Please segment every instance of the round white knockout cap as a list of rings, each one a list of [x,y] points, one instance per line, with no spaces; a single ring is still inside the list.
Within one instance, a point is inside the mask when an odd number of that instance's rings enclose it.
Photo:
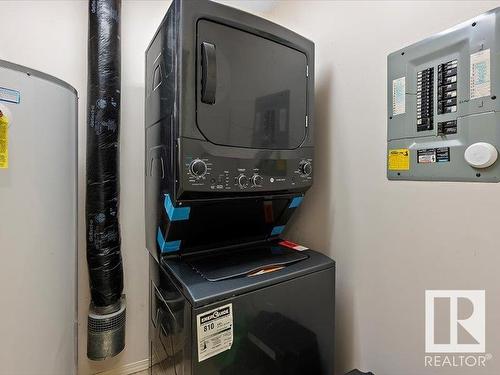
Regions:
[[[486,168],[494,164],[498,157],[498,151],[492,144],[484,142],[479,142],[471,145],[466,149],[464,155],[465,159],[469,165],[475,168]]]

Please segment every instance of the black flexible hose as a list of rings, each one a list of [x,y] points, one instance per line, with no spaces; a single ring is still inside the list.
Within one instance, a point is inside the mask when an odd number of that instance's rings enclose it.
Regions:
[[[87,117],[87,181],[86,204],[87,258],[92,303],[98,308],[116,305],[119,301],[123,290],[123,274],[119,220],[119,151],[121,68],[120,33],[120,22],[121,0],[89,0],[88,70]]]

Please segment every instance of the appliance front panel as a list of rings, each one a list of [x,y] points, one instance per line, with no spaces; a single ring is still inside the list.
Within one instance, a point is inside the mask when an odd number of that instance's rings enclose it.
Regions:
[[[170,217],[163,210],[160,221],[159,230],[164,238],[158,244],[158,257],[172,255],[179,251],[184,255],[214,248],[233,246],[244,243],[262,241],[281,232],[295,210],[292,196],[269,199],[257,198],[216,200],[207,202],[183,205],[181,209],[189,210],[189,217],[177,221],[174,216]],[[172,249],[164,245],[165,240],[168,244],[176,241],[179,245]],[[297,196],[296,200],[302,198]]]
[[[163,269],[150,256],[151,296],[150,311],[151,375],[301,375],[305,374],[324,375],[333,375],[334,362],[335,276],[335,267],[311,273],[249,292],[239,293],[233,289],[234,296],[199,308],[194,308],[181,291],[177,282],[189,282],[190,277],[176,280],[175,275]],[[258,284],[266,275],[249,277]],[[229,286],[227,281],[214,282]]]
[[[197,124],[200,131],[210,142],[220,145],[258,149],[295,149],[303,143],[307,129],[307,88],[308,62],[305,54],[289,47],[250,33],[218,23],[202,19],[197,24]]]
[[[192,375],[232,375],[236,374],[267,375],[271,374],[282,375],[298,375],[309,374],[322,375],[333,374],[334,300],[334,268],[318,272],[216,303],[193,311],[192,331],[193,335],[192,352]],[[214,345],[218,345],[217,337],[203,332],[205,328],[212,329],[211,322],[205,322],[207,314],[222,307],[230,308],[232,324],[229,329],[233,332],[222,332],[218,335],[224,340],[224,335],[233,334],[231,348],[213,356]],[[217,320],[215,323],[214,335],[217,335]]]

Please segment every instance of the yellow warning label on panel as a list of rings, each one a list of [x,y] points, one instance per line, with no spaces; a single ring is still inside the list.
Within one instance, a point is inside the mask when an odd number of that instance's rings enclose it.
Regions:
[[[7,116],[0,111],[1,116],[0,117],[0,169],[7,169],[9,160],[8,149],[8,130],[9,122]]]
[[[388,157],[388,170],[409,170],[410,164],[409,149],[390,149]]]

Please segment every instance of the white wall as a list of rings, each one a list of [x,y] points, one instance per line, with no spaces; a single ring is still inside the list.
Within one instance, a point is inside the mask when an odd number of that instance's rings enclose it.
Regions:
[[[144,243],[144,184],[143,161],[144,127],[143,123],[144,83],[144,52],[168,8],[170,1],[124,0],[122,10],[122,108],[121,141],[121,221],[123,244],[122,248],[125,268],[125,291],[127,295],[127,334],[125,351],[114,359],[101,363],[93,363],[86,358],[86,331],[89,295],[85,249],[84,197],[86,103],[87,47],[87,1],[73,0],[61,1],[0,1],[1,28],[0,47],[0,58],[46,72],[67,81],[79,91],[79,184],[80,188],[79,263],[79,374],[84,375],[147,359],[148,352],[147,286],[148,282],[147,259]]]
[[[500,185],[494,184],[409,182],[391,182],[386,179],[386,59],[389,53],[500,5],[500,1],[285,1],[273,10],[269,18],[310,38],[316,43],[316,142],[315,183],[288,232],[291,238],[326,252],[337,261],[337,357],[339,372],[358,366],[373,370],[376,375],[473,374],[500,374],[500,279],[497,265],[500,261],[497,232],[499,227]],[[494,356],[485,369],[424,369],[424,293],[425,289],[487,289],[487,351]]]

